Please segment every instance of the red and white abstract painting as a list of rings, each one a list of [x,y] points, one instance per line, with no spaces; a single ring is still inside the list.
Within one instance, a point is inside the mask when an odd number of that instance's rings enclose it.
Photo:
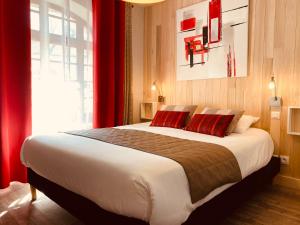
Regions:
[[[249,0],[208,0],[177,10],[177,80],[189,80],[230,77],[246,77],[248,66],[248,20]]]

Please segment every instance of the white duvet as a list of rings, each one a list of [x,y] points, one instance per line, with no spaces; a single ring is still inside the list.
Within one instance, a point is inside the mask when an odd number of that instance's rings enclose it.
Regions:
[[[188,182],[184,171],[180,164],[170,159],[136,150],[110,144],[87,138],[60,133],[41,135],[29,137],[24,142],[21,155],[22,162],[38,174],[67,189],[83,196],[94,202],[104,209],[119,214],[140,219],[148,222],[152,225],[181,225],[188,217],[192,211],[232,185],[228,184],[214,190],[203,199],[194,204],[191,203]],[[270,161],[273,153],[273,143],[269,134],[261,129],[251,128],[243,134],[235,134],[222,138],[170,128],[150,127],[148,123],[125,126],[117,128],[136,129],[186,139],[215,143],[227,147],[235,156],[239,164],[243,178],[263,167]]]

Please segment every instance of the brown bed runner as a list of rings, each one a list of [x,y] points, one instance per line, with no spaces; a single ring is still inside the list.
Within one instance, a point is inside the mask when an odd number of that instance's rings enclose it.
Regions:
[[[177,162],[183,167],[189,182],[190,192],[192,203],[194,203],[203,198],[213,190],[225,184],[237,182],[242,179],[240,169],[237,161],[234,155],[226,148],[220,145],[197,141],[188,140],[142,131],[126,129],[105,128],[101,129],[95,129],[75,131],[65,132],[70,134],[98,140],[116,145],[127,147],[149,153],[169,158]]]

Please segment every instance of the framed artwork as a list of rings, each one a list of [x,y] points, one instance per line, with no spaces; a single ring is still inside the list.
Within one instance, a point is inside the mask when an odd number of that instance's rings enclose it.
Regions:
[[[177,10],[176,14],[177,22],[177,80],[188,80],[233,77],[246,77],[248,69],[248,20],[249,0],[208,0]]]

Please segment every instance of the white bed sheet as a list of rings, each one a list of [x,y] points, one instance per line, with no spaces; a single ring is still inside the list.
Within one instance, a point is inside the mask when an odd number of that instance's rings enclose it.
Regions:
[[[181,165],[170,159],[136,150],[110,144],[87,138],[60,133],[33,136],[26,139],[23,145],[21,154],[22,162],[38,174],[67,189],[88,198],[104,209],[115,213],[148,221],[152,225],[180,225],[185,221],[194,209],[208,201],[232,185],[227,184],[214,190],[203,199],[192,205],[187,178]],[[265,166],[271,159],[274,147],[270,135],[261,129],[251,128],[243,134],[235,134],[222,138],[170,128],[156,127],[150,127],[148,122],[134,125],[123,126],[117,128],[136,129],[186,139],[215,143],[227,147],[235,156],[239,164],[243,178]]]

